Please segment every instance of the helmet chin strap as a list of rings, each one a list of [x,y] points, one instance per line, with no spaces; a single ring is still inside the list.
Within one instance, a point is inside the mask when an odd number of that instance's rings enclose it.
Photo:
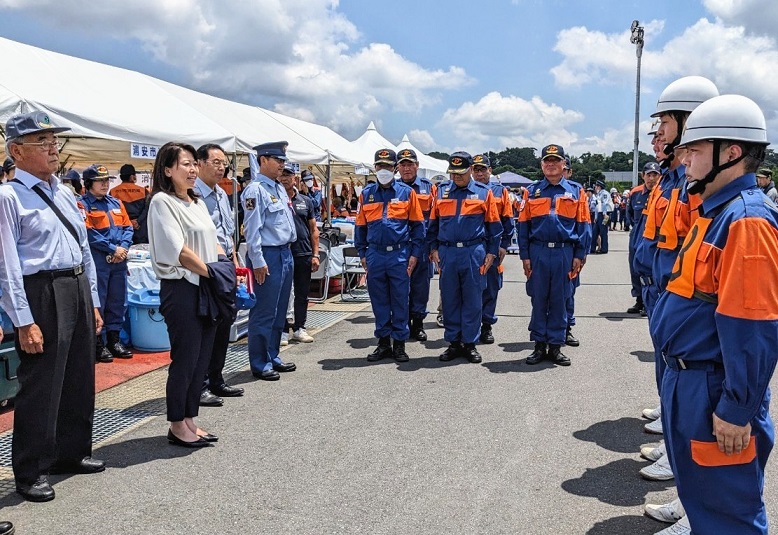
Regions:
[[[663,151],[666,157],[659,162],[661,169],[669,169],[671,166],[675,158],[674,151],[680,142],[683,129],[685,125],[685,121],[688,116],[687,112],[672,111],[670,114],[676,122],[677,128],[677,133],[674,140],[664,146]]]
[[[691,194],[700,194],[704,191],[706,186],[716,178],[720,172],[732,167],[745,158],[748,155],[745,151],[740,157],[720,165],[720,158],[721,140],[717,139],[713,141],[713,167],[703,178],[687,183],[687,192]]]

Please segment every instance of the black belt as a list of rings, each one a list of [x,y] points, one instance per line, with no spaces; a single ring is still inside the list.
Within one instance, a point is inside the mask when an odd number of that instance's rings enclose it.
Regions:
[[[368,247],[382,251],[391,252],[391,251],[400,250],[408,245],[409,242],[405,241],[407,242],[402,242],[390,244],[369,244]]]
[[[650,276],[641,276],[643,275],[639,276],[640,280],[642,286],[650,286],[654,284],[654,279]]]
[[[71,268],[51,270],[42,270],[33,274],[24,276],[24,277],[53,279],[63,277],[74,277],[81,274],[85,271],[84,264],[79,265]]]
[[[723,363],[716,361],[707,360],[705,361],[692,361],[663,356],[664,360],[668,367],[676,371],[692,370],[713,371],[719,371],[724,369]]]
[[[290,248],[291,243],[286,243],[288,244],[278,245],[262,245],[261,248],[286,248]]]
[[[530,240],[530,244],[540,245],[541,246],[551,248],[556,248],[573,247],[574,244],[570,242],[548,242],[536,240]]]
[[[455,241],[441,241],[440,244],[445,246],[461,248],[486,242],[484,238],[478,238],[476,239],[459,241],[453,242]]]

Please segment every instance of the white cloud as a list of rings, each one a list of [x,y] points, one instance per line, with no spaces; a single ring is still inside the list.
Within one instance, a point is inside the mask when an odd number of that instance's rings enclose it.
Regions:
[[[362,45],[360,31],[338,9],[338,0],[226,0],[217,3],[209,0],[125,0],[119,10],[114,3],[92,2],[86,10],[82,0],[0,0],[0,8],[22,10],[55,28],[68,27],[93,34],[98,27],[99,34],[138,40],[159,60],[177,67],[188,75],[190,87],[227,98],[250,103],[273,103],[276,111],[328,125],[349,137],[357,137],[369,120],[386,111],[417,112],[439,102],[442,88],[455,88],[472,82],[463,69],[455,66],[444,69],[426,69],[406,59],[387,44],[373,43]]]
[[[490,149],[499,151],[508,147],[543,146],[550,143],[558,143],[566,147],[577,139],[577,135],[568,129],[573,125],[584,120],[583,114],[574,110],[566,110],[555,104],[548,104],[537,96],[527,100],[514,96],[504,96],[497,92],[491,92],[483,97],[477,102],[466,102],[456,109],[448,109],[437,126],[452,133],[461,149],[478,152]]]
[[[565,148],[572,154],[578,156],[586,152],[610,155],[615,151],[632,152],[634,144],[634,123],[626,123],[617,128],[609,128],[600,136],[589,136],[576,140],[573,144]],[[653,154],[648,133],[651,129],[652,125],[652,120],[647,120],[639,122],[639,150],[649,154]]]
[[[703,0],[704,6],[714,15],[728,24],[742,26],[755,33],[760,33],[767,36],[775,35],[776,27],[778,27],[778,3],[773,0]]]
[[[426,153],[433,151],[449,152],[449,150],[443,148],[437,143],[435,141],[432,135],[429,131],[415,129],[408,132],[408,138],[413,145],[422,151]]]

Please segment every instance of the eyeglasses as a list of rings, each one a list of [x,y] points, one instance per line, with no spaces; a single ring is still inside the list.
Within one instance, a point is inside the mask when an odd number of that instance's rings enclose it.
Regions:
[[[215,167],[225,167],[229,166],[229,161],[227,160],[213,159],[215,160],[207,160],[205,161],[209,163]]]
[[[45,141],[41,142],[21,142],[16,144],[21,145],[34,146],[42,148],[46,152],[50,152],[53,147],[58,151],[63,147],[63,143],[56,141]]]

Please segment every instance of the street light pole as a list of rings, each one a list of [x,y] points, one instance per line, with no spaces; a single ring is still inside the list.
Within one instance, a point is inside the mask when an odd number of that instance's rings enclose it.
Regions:
[[[644,28],[640,26],[638,20],[634,20],[631,26],[631,43],[636,45],[637,66],[636,85],[636,96],[634,130],[633,176],[632,181],[633,186],[638,185],[639,153],[639,125],[640,103],[640,81],[642,53],[644,42]]]

